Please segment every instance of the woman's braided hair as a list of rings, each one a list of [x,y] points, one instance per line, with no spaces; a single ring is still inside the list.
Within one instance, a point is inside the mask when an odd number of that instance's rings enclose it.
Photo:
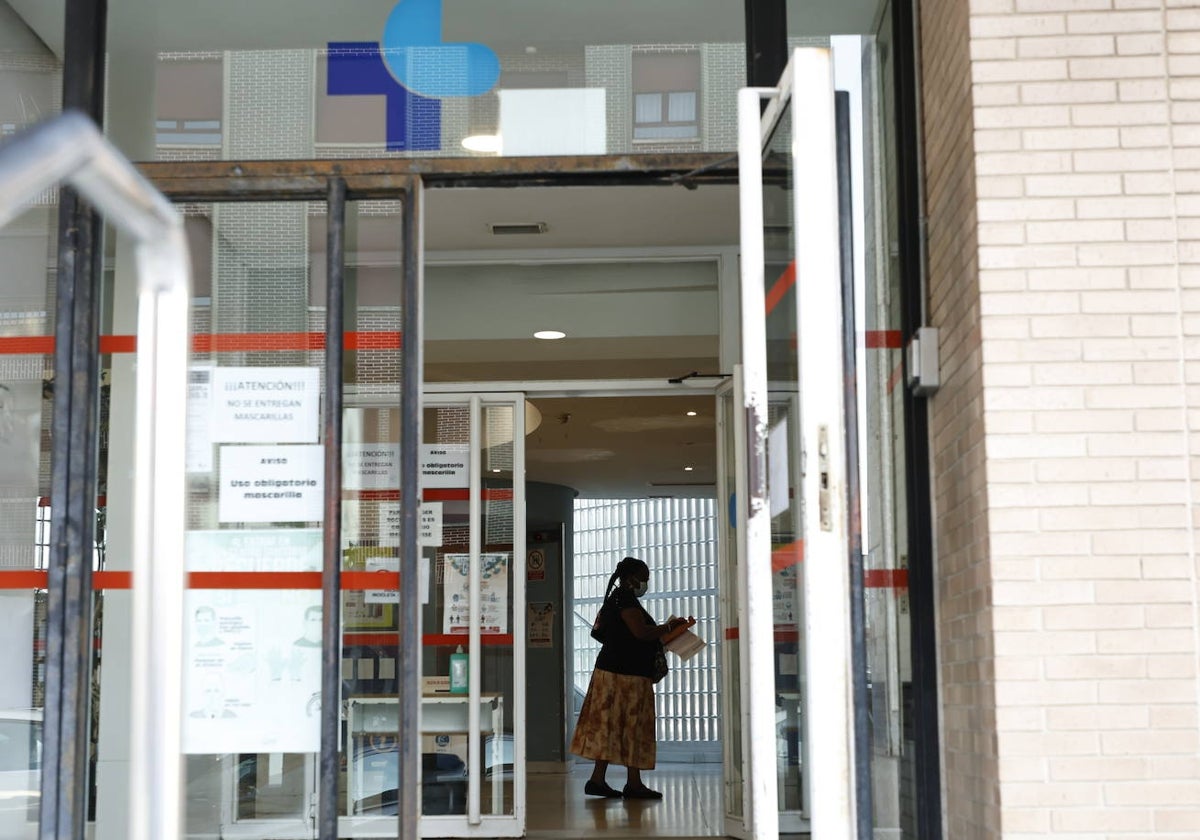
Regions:
[[[644,572],[648,575],[649,571],[648,566],[640,559],[630,556],[625,556],[617,565],[608,583],[603,602],[607,602],[613,591],[621,580],[640,572]]]

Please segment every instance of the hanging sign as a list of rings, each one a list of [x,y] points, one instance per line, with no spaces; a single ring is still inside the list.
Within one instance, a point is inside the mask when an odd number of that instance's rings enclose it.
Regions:
[[[315,443],[318,439],[319,415],[319,369],[315,367],[217,367],[212,369],[212,440],[216,442],[271,443]]]
[[[221,446],[220,451],[220,481],[218,499],[218,521],[223,522],[318,522],[323,520],[324,496],[324,450],[320,444],[283,446]]]

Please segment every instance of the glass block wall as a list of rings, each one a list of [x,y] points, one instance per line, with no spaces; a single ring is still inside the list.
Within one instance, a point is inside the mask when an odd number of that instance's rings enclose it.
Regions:
[[[656,688],[657,728],[660,756],[663,760],[719,760],[719,647],[716,643],[721,626],[718,614],[717,563],[715,503],[710,499],[578,499],[575,503],[573,670],[577,712],[588,685],[599,644],[590,638],[590,627],[617,562],[627,554],[643,559],[651,569],[650,588],[641,602],[660,623],[672,615],[697,617],[696,633],[710,644],[686,663],[669,653],[670,673]]]

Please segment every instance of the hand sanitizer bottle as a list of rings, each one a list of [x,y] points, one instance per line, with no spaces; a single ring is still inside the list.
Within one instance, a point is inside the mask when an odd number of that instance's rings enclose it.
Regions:
[[[451,654],[450,658],[449,689],[451,693],[461,694],[468,692],[468,656],[460,644],[455,653]]]

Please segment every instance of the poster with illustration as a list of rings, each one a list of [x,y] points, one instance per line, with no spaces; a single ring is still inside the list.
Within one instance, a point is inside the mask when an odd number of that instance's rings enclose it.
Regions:
[[[184,753],[267,752],[314,752],[319,750],[320,677],[322,626],[321,591],[298,589],[188,589],[185,602],[184,725]],[[286,529],[282,530],[194,531],[186,534],[185,551],[188,571],[231,572],[320,571],[323,533],[318,529]]]
[[[510,559],[510,553],[481,553],[480,558],[479,612],[481,632],[485,634],[502,634],[508,632],[508,586]],[[443,558],[444,590],[443,632],[447,634],[467,634],[469,630],[469,576],[470,554],[446,554]]]

